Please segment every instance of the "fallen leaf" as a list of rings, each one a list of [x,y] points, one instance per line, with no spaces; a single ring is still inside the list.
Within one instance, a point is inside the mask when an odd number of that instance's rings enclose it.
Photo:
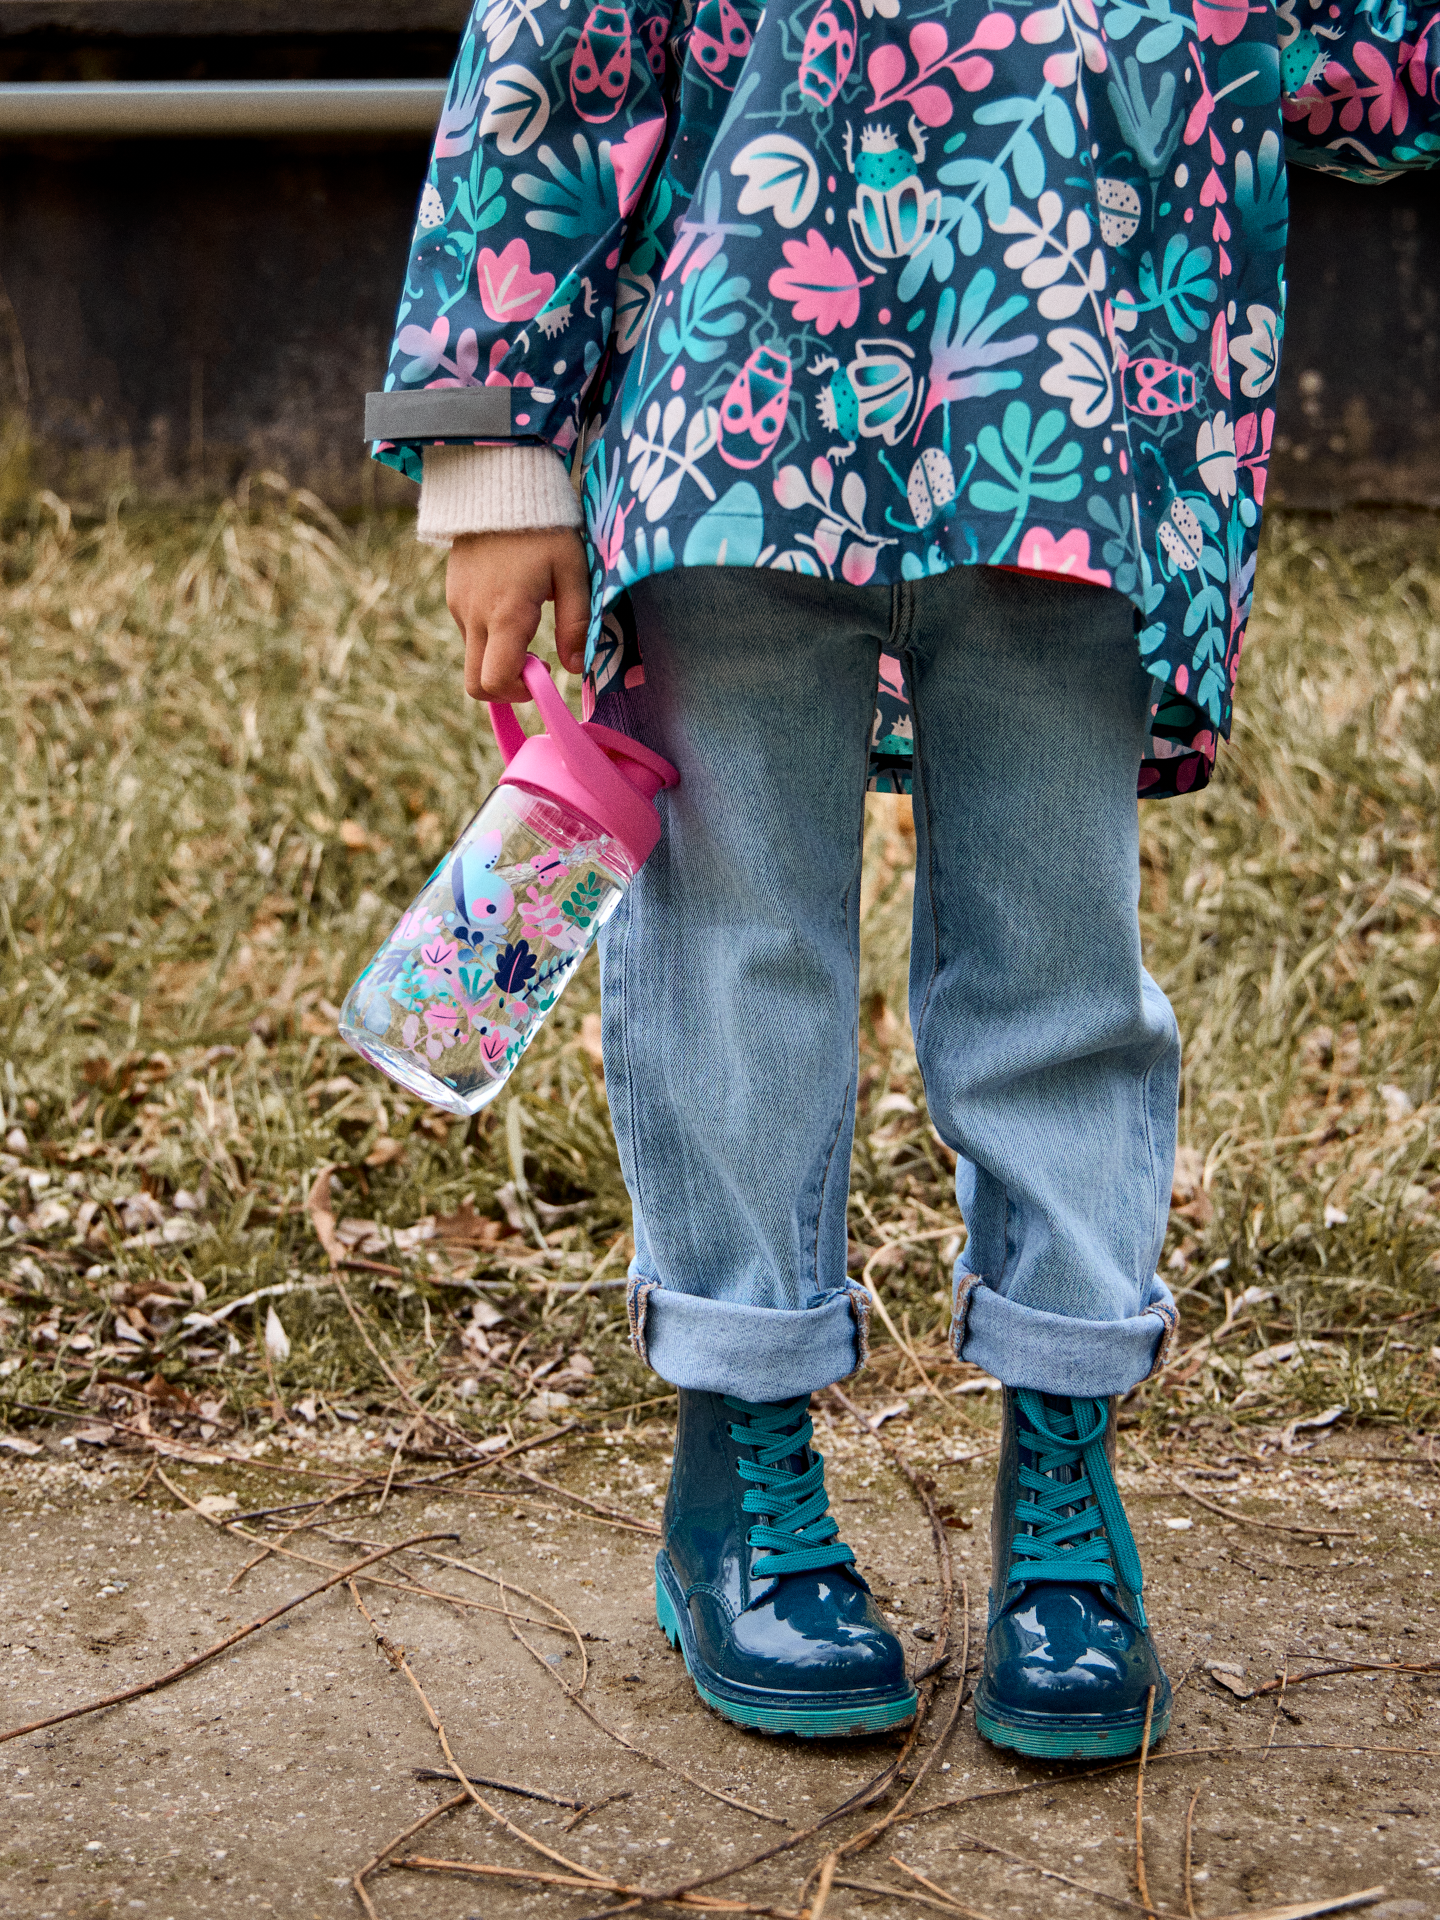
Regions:
[[[327,1163],[318,1168],[312,1178],[307,1201],[307,1208],[318,1239],[333,1266],[338,1266],[344,1258],[344,1248],[337,1234],[332,1197],[332,1175],[335,1170],[333,1164]]]
[[[513,1236],[515,1230],[510,1225],[479,1214],[475,1211],[472,1201],[467,1197],[455,1213],[438,1216],[435,1221],[435,1234],[441,1241],[455,1246],[472,1247],[486,1247],[496,1245],[500,1239]]]
[[[291,1351],[291,1342],[272,1303],[267,1310],[264,1338],[266,1350],[273,1360],[283,1362],[289,1358]]]
[[[383,1167],[403,1157],[405,1150],[404,1143],[387,1135],[382,1135],[365,1158],[365,1163],[368,1167],[377,1168]]]
[[[1163,1524],[1169,1530],[1178,1532],[1191,1529],[1195,1523],[1188,1517],[1172,1517],[1164,1519]]]
[[[0,1448],[6,1449],[27,1457],[39,1455],[43,1450],[40,1445],[12,1435],[0,1436]]]
[[[202,1496],[195,1504],[199,1513],[209,1518],[217,1518],[237,1510],[240,1502],[233,1494],[210,1493]]]
[[[526,1405],[524,1411],[527,1416],[534,1419],[542,1419],[569,1408],[572,1403],[569,1395],[562,1392],[541,1389]]]
[[[144,1385],[144,1391],[149,1398],[158,1403],[188,1414],[201,1412],[200,1404],[186,1389],[169,1381],[157,1370]]]
[[[1316,1415],[1291,1421],[1284,1429],[1281,1436],[1282,1451],[1288,1455],[1309,1450],[1310,1443],[1296,1443],[1296,1436],[1299,1431],[1307,1429],[1322,1429],[1330,1427],[1347,1411],[1343,1404],[1337,1404]]]
[[[1247,1700],[1254,1696],[1254,1690],[1246,1685],[1240,1670],[1220,1665],[1208,1665],[1207,1670],[1213,1680],[1239,1700]]]

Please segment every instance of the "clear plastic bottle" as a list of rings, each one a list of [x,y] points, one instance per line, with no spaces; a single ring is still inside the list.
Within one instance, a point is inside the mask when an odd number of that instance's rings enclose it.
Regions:
[[[507,764],[505,774],[350,989],[341,1012],[339,1033],[368,1062],[423,1099],[456,1115],[471,1116],[497,1097],[659,836],[654,794],[679,779],[667,762],[619,733],[574,721],[541,661],[526,661],[525,679],[540,705],[548,733],[525,738],[508,706],[492,705],[491,718]]]

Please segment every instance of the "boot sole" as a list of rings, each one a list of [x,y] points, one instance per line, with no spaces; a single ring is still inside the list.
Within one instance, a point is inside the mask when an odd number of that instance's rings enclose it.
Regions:
[[[887,1731],[912,1719],[918,1707],[915,1691],[887,1698],[870,1695],[852,1704],[821,1707],[806,1704],[807,1696],[766,1693],[727,1682],[707,1666],[695,1647],[687,1609],[676,1585],[663,1550],[656,1558],[656,1618],[672,1647],[679,1649],[690,1677],[703,1703],[735,1725],[770,1735],[791,1734],[806,1738],[847,1737]]]
[[[1122,1758],[1140,1750],[1144,1737],[1144,1710],[1109,1719],[1086,1715],[1042,1714],[1000,1708],[988,1701],[983,1685],[974,1698],[976,1730],[992,1745],[1047,1759]],[[1167,1735],[1171,1717],[1171,1693],[1167,1682],[1163,1699],[1157,1701],[1151,1720],[1151,1747]]]

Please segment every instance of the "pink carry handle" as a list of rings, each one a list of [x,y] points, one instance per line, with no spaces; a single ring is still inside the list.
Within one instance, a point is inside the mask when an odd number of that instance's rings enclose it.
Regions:
[[[521,674],[539,707],[547,732],[527,737],[508,702],[490,702],[491,724],[507,769],[500,784],[513,784],[564,803],[622,844],[637,871],[658,840],[661,829],[653,795],[679,783],[679,771],[650,749],[607,727],[575,721],[543,661],[528,654]]]

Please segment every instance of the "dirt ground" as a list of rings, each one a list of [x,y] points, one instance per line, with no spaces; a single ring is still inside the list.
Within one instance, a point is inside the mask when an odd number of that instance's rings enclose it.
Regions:
[[[1353,1456],[1385,1445],[1349,1434],[1343,1459],[1323,1439],[1304,1455],[1227,1455],[1222,1431],[1196,1437],[1188,1458],[1208,1473],[1206,1499],[1276,1523],[1335,1528],[1329,1536],[1265,1530],[1202,1508],[1156,1474],[1122,1471],[1162,1657],[1178,1690],[1174,1725],[1147,1772],[1144,1831],[1150,1895],[1158,1911],[1184,1914],[1183,1835],[1192,1793],[1194,1911],[1216,1917],[1384,1886],[1381,1920],[1440,1917],[1440,1674],[1349,1672],[1295,1684],[1297,1673],[1347,1662],[1433,1664],[1440,1649],[1440,1471]],[[271,1913],[313,1920],[359,1913],[349,1878],[382,1845],[454,1790],[415,1771],[438,1764],[437,1744],[412,1686],[386,1662],[345,1588],[337,1587],[160,1693],[0,1745],[0,1913],[30,1920],[186,1920]],[[651,1887],[673,1884],[784,1839],[785,1829],[706,1797],[670,1767],[801,1828],[892,1760],[898,1740],[814,1744],[742,1734],[702,1709],[653,1619],[650,1540],[483,1474],[447,1492],[397,1493],[379,1515],[353,1504],[330,1531],[350,1542],[455,1532],[436,1547],[555,1602],[583,1631],[592,1711],[661,1761],[659,1769],[626,1752],[583,1717],[497,1617],[366,1583],[366,1600],[431,1697],[466,1770],[586,1804],[614,1798],[565,1832],[572,1808],[493,1791],[507,1816],[573,1862]],[[255,1549],[183,1508],[136,1455],[86,1449],[53,1433],[40,1456],[0,1466],[0,1713],[4,1730],[156,1675],[324,1576],[271,1558],[226,1590]],[[924,1914],[893,1855],[983,1916],[1135,1911],[1135,1770],[1100,1776],[1014,1764],[978,1740],[969,1710],[906,1821],[838,1872],[882,1890],[833,1887],[825,1914]],[[923,1513],[872,1440],[820,1418],[837,1513],[871,1581],[919,1664],[932,1657],[938,1574]],[[606,1910],[613,1896],[395,1869],[370,1881],[378,1914],[436,1920]],[[527,1457],[527,1467],[645,1520],[659,1515],[669,1438],[657,1422]],[[885,1430],[937,1481],[979,1648],[988,1560],[989,1464],[896,1419]],[[468,1807],[436,1821],[405,1852],[514,1867],[547,1865]],[[804,1873],[864,1820],[854,1815],[789,1854],[724,1885],[716,1893],[794,1913]],[[166,1466],[190,1500],[233,1493],[244,1509],[304,1497],[305,1483],[247,1466]],[[417,1577],[494,1605],[497,1588],[412,1556]],[[581,1658],[565,1635],[524,1629],[573,1685]],[[363,1552],[311,1532],[294,1543],[338,1566]],[[934,1812],[924,1808],[996,1788],[1025,1789]],[[1286,1670],[1287,1690],[1238,1698]],[[921,1758],[953,1695],[944,1690]],[[1230,1667],[1230,1690],[1204,1663]]]

